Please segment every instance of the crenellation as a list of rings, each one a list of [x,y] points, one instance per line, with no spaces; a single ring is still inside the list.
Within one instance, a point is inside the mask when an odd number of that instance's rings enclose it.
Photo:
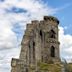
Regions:
[[[28,23],[26,27],[26,29],[30,30],[31,29],[32,30],[33,29],[33,25],[29,23]]]
[[[44,20],[40,20],[40,24],[44,24]]]
[[[59,20],[55,17],[51,16],[44,16],[44,21],[52,21],[57,23],[58,24],[59,24]]]
[[[34,24],[39,24],[39,21],[37,20],[32,20],[31,23]]]
[[[36,69],[37,71],[37,63],[39,62],[48,63],[46,64],[51,63],[52,63],[52,64],[56,62],[60,62],[59,46],[60,44],[58,40],[58,26],[59,22],[58,19],[52,16],[44,16],[44,19],[40,21],[36,20],[30,21],[32,22],[27,24],[25,33],[22,39],[21,46],[21,50],[19,59],[12,59],[12,60],[11,64],[16,64],[13,68],[13,65],[12,66],[12,71],[10,72],[32,72],[28,70],[31,68],[30,67],[30,66],[34,66],[34,70],[33,72],[35,72]]]

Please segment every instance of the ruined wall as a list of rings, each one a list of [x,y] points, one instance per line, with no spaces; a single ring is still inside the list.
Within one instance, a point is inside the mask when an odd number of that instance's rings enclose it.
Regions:
[[[53,63],[59,61],[60,61],[59,50],[59,44],[60,44],[58,40],[58,26],[59,22],[58,19],[54,18],[56,17],[48,16],[44,16],[44,19],[40,21],[34,20],[30,22],[32,23],[27,24],[24,36],[23,37],[21,44],[21,50],[19,59],[14,59],[12,60],[12,64],[13,64],[14,61],[17,63],[16,66],[14,66],[12,65],[12,70],[11,72],[25,72],[29,70],[29,68],[28,70],[29,66],[34,65],[36,66],[38,62],[50,63],[50,61]]]

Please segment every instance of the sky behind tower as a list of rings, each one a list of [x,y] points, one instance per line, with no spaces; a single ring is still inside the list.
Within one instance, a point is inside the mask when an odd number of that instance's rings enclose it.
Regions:
[[[71,15],[72,11],[72,0],[0,0],[0,72],[10,72],[10,64],[12,56],[14,58],[18,58],[20,53],[21,46],[20,45],[22,38],[23,35],[26,28],[26,23],[28,23],[32,20],[36,19],[39,20],[43,19],[43,16],[46,15],[50,15],[54,16],[58,18],[60,22],[59,27],[59,33],[60,49],[60,54],[61,58],[65,58],[67,61],[71,61],[72,59],[72,24],[71,26],[72,22],[72,13]]]

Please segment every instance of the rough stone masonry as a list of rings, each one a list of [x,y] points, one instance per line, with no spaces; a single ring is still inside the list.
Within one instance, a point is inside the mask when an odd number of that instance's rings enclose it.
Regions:
[[[43,20],[40,21],[36,20],[31,21],[31,23],[28,23],[26,27],[25,33],[22,40],[21,45],[21,50],[20,54],[19,59],[12,58],[11,65],[12,69],[11,67],[11,72],[30,72],[29,70],[29,66],[36,66],[38,62],[51,63],[59,62],[60,61],[59,48],[59,44],[60,44],[58,40],[58,33],[59,29],[58,28],[59,20],[56,18],[52,16],[44,16]]]

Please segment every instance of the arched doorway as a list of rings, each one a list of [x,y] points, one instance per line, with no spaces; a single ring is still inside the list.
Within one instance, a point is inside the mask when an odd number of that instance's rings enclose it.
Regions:
[[[55,50],[54,46],[51,46],[51,57],[55,57]]]

